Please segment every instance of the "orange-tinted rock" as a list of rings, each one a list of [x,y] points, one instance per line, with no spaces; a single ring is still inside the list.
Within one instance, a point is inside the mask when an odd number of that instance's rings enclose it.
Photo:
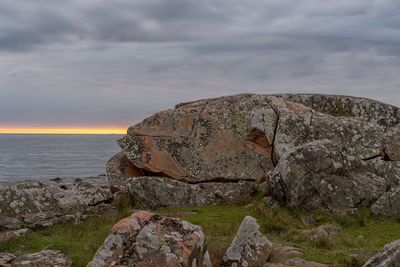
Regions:
[[[181,266],[185,267],[198,266],[211,266],[208,255],[205,237],[200,227],[177,218],[163,217],[144,211],[139,211],[124,219],[117,223],[113,228],[112,233],[108,236],[103,244],[98,250],[92,261],[87,265],[94,267],[117,266],[137,266],[170,267]]]

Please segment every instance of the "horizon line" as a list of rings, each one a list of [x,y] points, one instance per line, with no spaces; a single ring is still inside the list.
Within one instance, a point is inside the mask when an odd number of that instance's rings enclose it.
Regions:
[[[118,128],[88,127],[24,127],[0,127],[0,134],[127,134],[127,128]]]

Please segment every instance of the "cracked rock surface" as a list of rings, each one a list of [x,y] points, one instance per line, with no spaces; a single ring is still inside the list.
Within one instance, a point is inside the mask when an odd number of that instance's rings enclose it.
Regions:
[[[98,250],[93,259],[87,266],[97,267],[114,266],[137,266],[174,267],[178,266],[187,267],[197,266],[211,267],[211,263],[208,255],[205,237],[200,227],[180,219],[167,217],[158,216],[146,211],[139,211],[120,221],[113,227],[112,232],[106,239],[103,244]]]
[[[213,182],[194,184],[190,184],[163,177],[134,177],[126,181],[129,194],[135,207],[143,209],[155,209],[165,207],[200,206],[214,204],[233,203],[247,200],[253,196],[257,191],[253,183],[245,181],[240,181],[236,183],[232,182]]]
[[[400,240],[398,240],[385,245],[382,251],[367,261],[363,266],[364,267],[399,267],[400,265]]]
[[[232,242],[230,246],[225,253],[223,257],[222,266],[226,267],[237,266],[263,266],[268,260],[271,254],[273,247],[272,243],[261,233],[259,229],[260,227],[257,223],[256,219],[250,216],[246,216],[243,220],[237,233]]]
[[[209,99],[179,104],[175,108],[159,112],[129,128],[127,135],[118,141],[122,151],[112,158],[107,166],[107,175],[112,187],[127,192],[127,178],[157,176],[190,184],[213,183],[225,183],[243,181],[257,183],[265,183],[274,190],[272,197],[287,201],[290,206],[311,209],[322,208],[327,210],[338,211],[371,206],[386,193],[399,186],[400,167],[397,161],[400,157],[398,125],[400,121],[400,108],[369,99],[346,96],[294,94],[260,95],[256,94],[243,94]],[[140,178],[141,184],[150,184],[155,182],[150,180],[145,183],[146,178]],[[387,213],[384,208],[374,213]],[[192,205],[193,200],[188,200],[187,205]],[[386,207],[382,203],[375,207]],[[182,186],[185,191],[190,186]]]
[[[102,176],[94,177],[63,182],[41,181],[32,181],[13,183],[0,182],[0,230],[17,229],[24,227],[32,228],[40,226],[48,226],[62,221],[69,220],[81,219],[80,217],[84,212],[94,211],[112,199],[112,195],[106,177]]]

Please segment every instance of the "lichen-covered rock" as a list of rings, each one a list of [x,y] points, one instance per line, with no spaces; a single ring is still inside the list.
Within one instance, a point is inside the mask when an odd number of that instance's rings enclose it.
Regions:
[[[146,209],[155,209],[163,207],[203,206],[202,205],[242,202],[251,198],[256,193],[256,189],[254,183],[245,181],[233,182],[211,182],[194,184],[190,184],[163,177],[148,177],[137,177],[127,180],[126,184],[133,203],[137,208]]]
[[[384,249],[379,253],[367,261],[363,266],[364,267],[400,267],[400,240],[398,240],[384,246]]]
[[[68,257],[63,254],[59,251],[53,250],[44,250],[37,253],[31,253],[16,257],[10,253],[7,257],[7,261],[3,264],[2,263],[3,257],[1,252],[0,255],[0,265],[7,267],[22,267],[20,266],[29,267],[38,267],[51,266],[64,267],[68,267],[72,266],[72,262],[68,258]]]
[[[128,134],[119,141],[122,151],[110,160],[107,170],[110,182],[123,189],[125,177],[140,176],[163,176],[182,181],[194,183],[209,181],[232,181],[243,180],[262,181],[277,163],[280,157],[290,149],[317,140],[328,139],[337,145],[337,149],[357,158],[366,159],[381,155],[383,137],[386,127],[392,127],[399,120],[400,112],[395,107],[370,100],[347,97],[297,95],[260,95],[244,94],[203,100],[177,105],[176,108],[160,112],[129,128]]]
[[[339,233],[339,229],[333,225],[329,224],[325,224],[311,230],[309,236],[309,240],[318,242],[318,241],[322,240],[336,237]]]
[[[0,183],[0,229],[16,229],[24,226],[31,227],[52,225],[52,224],[70,219],[75,215],[79,215],[83,212],[94,210],[99,205],[113,199],[105,177],[101,177],[81,179],[76,182],[57,183],[49,182],[28,182],[8,183],[4,182]]]
[[[400,161],[400,125],[396,125],[398,126],[392,128],[386,133],[384,137],[383,150],[383,156],[384,156],[386,160],[395,161]]]
[[[391,105],[374,100],[365,98],[350,96],[332,95],[310,94],[283,94],[279,96],[289,101],[300,103],[322,113],[324,113],[340,117],[346,116],[347,117],[354,117],[359,118],[365,121],[376,123],[384,127],[391,127],[400,123],[400,112],[399,108]]]
[[[131,162],[131,161],[127,159],[123,152],[121,151],[110,159],[106,166],[107,178],[109,182],[111,187],[122,191],[126,191],[126,181],[129,177],[144,176],[144,171],[140,169],[135,167]]]
[[[289,150],[301,145],[317,140],[327,139],[336,144],[337,149],[345,153],[362,159],[366,159],[380,154],[384,132],[384,128],[375,123],[365,121],[352,117],[338,117],[316,111],[310,108],[297,103],[289,102],[284,99],[270,96],[270,102],[279,115],[279,120],[274,139],[275,148],[274,151],[280,157]]]
[[[0,266],[6,266],[16,258],[16,256],[12,254],[8,253],[0,252]]]
[[[375,170],[372,166],[356,157],[345,154],[338,150],[335,144],[326,139],[305,144],[294,149],[286,153],[281,159],[274,171],[271,180],[274,195],[287,202],[290,207],[299,207],[309,209],[323,209],[330,210],[360,207],[368,207],[380,197],[386,190],[388,184],[384,178],[375,174]]]
[[[127,178],[146,176],[160,176],[191,184],[218,182],[252,181],[261,184],[266,184],[264,188],[272,188],[272,196],[288,202],[290,206],[312,209],[323,208],[339,214],[350,212],[354,213],[358,207],[368,207],[391,188],[400,187],[399,135],[397,129],[400,122],[400,112],[399,108],[376,101],[357,97],[321,95],[265,95],[244,94],[203,100],[180,104],[174,108],[157,113],[129,128],[127,134],[119,141],[122,151],[111,159],[107,167],[109,181],[117,190],[127,191]],[[327,139],[330,145],[314,145]],[[182,191],[191,190],[191,186],[182,186]],[[186,199],[188,203],[197,203],[191,199]],[[149,207],[157,206],[150,202]],[[273,177],[270,184],[271,172]]]
[[[271,254],[273,248],[272,244],[260,231],[256,219],[250,216],[246,216],[242,222],[238,231],[235,237],[230,246],[224,254],[223,259],[222,266],[228,267],[235,266],[244,266],[242,267],[251,266],[263,266],[268,260]]]
[[[106,239],[103,244],[98,250],[92,261],[87,265],[94,267],[117,266],[140,266],[171,267],[180,266],[184,267],[201,266],[211,266],[208,255],[205,237],[200,227],[180,219],[167,217],[163,217],[144,211],[139,211],[120,221],[113,227],[112,232]]]
[[[265,171],[274,168],[271,159],[272,143],[277,116],[269,104],[267,98],[261,95],[240,95],[236,96],[204,100],[185,104],[173,109],[160,112],[129,128],[128,133],[119,143],[128,159],[138,168],[150,173],[173,178],[177,180],[195,182],[222,180],[234,181],[239,180],[250,180],[257,181],[265,177]]]
[[[387,217],[396,216],[400,215],[400,187],[396,187],[398,188],[393,188],[387,192],[382,195],[371,207],[371,210],[374,215],[377,215]]]

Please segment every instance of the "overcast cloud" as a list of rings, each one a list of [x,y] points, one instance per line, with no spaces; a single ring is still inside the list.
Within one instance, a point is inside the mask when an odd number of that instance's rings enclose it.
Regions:
[[[400,0],[340,0],[332,1],[310,0],[162,0],[62,0],[0,0],[0,125],[28,125],[59,124],[72,125],[103,124],[130,125],[154,112],[171,107],[179,102],[202,98],[245,92],[265,93],[298,92],[344,94],[370,97],[400,106]]]

